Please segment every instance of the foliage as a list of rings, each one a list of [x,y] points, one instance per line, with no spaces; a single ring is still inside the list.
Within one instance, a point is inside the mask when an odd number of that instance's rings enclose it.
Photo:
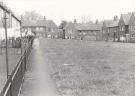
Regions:
[[[42,16],[35,11],[29,11],[25,12],[22,16],[22,19],[25,21],[29,21],[38,20],[42,20]]]
[[[59,28],[60,29],[62,29],[66,26],[67,22],[68,21],[63,20],[60,25]]]

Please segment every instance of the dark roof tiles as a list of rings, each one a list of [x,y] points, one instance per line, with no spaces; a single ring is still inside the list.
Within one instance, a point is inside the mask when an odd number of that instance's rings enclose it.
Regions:
[[[123,18],[125,25],[128,25],[129,23],[130,18],[132,14],[121,14],[122,19]]]
[[[90,23],[75,23],[69,22],[65,27],[64,29],[68,29],[70,26],[70,28],[74,28],[78,30],[86,30],[84,31],[89,30],[87,31],[92,30],[101,30],[102,26],[102,24],[98,24]]]
[[[57,28],[57,25],[51,20],[39,20],[37,21],[23,21],[23,27],[44,27],[45,26],[50,27]]]
[[[104,21],[105,27],[114,27],[118,26],[119,22],[119,20],[106,20]]]

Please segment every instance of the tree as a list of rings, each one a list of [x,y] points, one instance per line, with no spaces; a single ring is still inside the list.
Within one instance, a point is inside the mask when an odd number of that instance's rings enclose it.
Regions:
[[[67,22],[68,21],[63,20],[60,25],[59,28],[60,29],[62,29],[66,26]]]
[[[29,11],[25,12],[22,16],[22,19],[25,21],[29,21],[42,20],[42,16],[34,11]]]
[[[91,20],[89,16],[84,16],[80,19],[82,19],[82,23],[87,23],[91,22]]]

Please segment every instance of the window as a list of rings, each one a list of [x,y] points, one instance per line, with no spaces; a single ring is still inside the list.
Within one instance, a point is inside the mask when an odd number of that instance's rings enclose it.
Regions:
[[[65,39],[67,39],[67,36],[65,36]]]
[[[110,31],[108,27],[108,33]]]
[[[119,28],[120,32],[121,30],[121,25]]]
[[[85,31],[84,33],[83,31],[83,35],[86,35]]]
[[[124,30],[123,29],[122,25],[121,27],[120,25],[120,31]]]
[[[102,30],[103,33],[105,33],[105,30]]]
[[[133,31],[133,27],[131,25],[130,27],[130,31]]]
[[[55,35],[55,38],[58,38],[58,35]]]
[[[121,25],[121,31],[123,31],[123,27]]]
[[[124,31],[124,26],[122,26],[122,31]]]
[[[74,32],[71,30],[69,30],[68,33],[71,34]]]
[[[51,28],[48,28],[48,31],[51,32]]]
[[[28,28],[28,31],[31,31],[31,28]]]
[[[120,31],[124,31],[124,26],[120,26],[119,29],[120,27]]]
[[[134,34],[131,34],[131,37],[135,37]]]
[[[48,38],[51,38],[51,35],[49,33]]]
[[[41,27],[38,29],[41,31],[43,31],[43,28]]]
[[[72,36],[71,35],[71,39],[74,39],[76,37]]]
[[[36,31],[39,31],[39,28],[37,26]]]
[[[82,35],[82,31],[79,31],[79,34]]]
[[[51,32],[54,32],[53,28],[52,30],[51,28]]]

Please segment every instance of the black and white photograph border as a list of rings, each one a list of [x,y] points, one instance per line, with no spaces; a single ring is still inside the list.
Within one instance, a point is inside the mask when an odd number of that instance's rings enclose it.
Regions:
[[[135,58],[135,4],[135,0],[0,0],[0,96],[134,96],[135,94]]]

